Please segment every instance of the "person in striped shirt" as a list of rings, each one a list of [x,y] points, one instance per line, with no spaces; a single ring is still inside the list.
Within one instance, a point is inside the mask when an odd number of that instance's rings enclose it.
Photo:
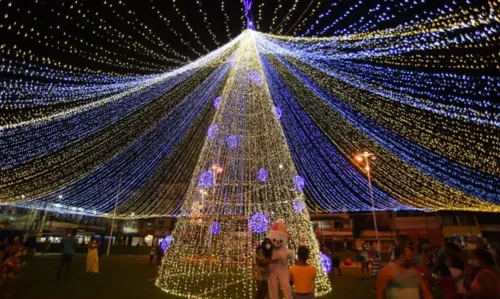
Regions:
[[[372,268],[372,277],[374,277],[376,279],[381,269],[381,261],[379,256],[378,253],[374,253],[373,258],[371,262]]]

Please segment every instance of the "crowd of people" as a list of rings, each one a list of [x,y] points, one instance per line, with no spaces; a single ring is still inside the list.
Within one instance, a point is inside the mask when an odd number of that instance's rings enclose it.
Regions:
[[[376,286],[377,299],[388,298],[402,298],[406,299],[419,298],[439,298],[450,299],[469,298],[496,299],[500,298],[500,272],[496,261],[497,253],[486,245],[481,238],[470,236],[467,240],[466,247],[447,238],[442,246],[432,245],[426,242],[419,243],[415,249],[410,243],[406,245],[393,245],[391,252],[391,262],[386,265],[378,275]]]
[[[372,243],[364,243],[359,249],[357,259],[361,266],[361,277],[370,276],[376,278],[376,286],[374,290],[377,299],[415,299],[419,298],[452,299],[500,299],[500,272],[497,252],[485,244],[480,237],[470,236],[464,246],[450,239],[445,239],[443,245],[433,245],[424,241],[418,243],[416,247],[410,242],[406,244],[392,244],[388,251],[388,260],[382,268],[381,258]],[[271,273],[281,263],[285,263],[287,282],[277,277],[286,299],[296,298],[305,299],[314,299],[314,285],[317,269],[309,263],[309,248],[300,245],[295,253],[296,263],[291,267],[286,266],[291,256],[282,261],[273,254],[273,250],[277,250],[275,242],[266,237],[257,247],[254,254],[255,263],[254,276],[257,284],[256,299],[272,298],[270,288],[276,287],[276,282],[272,282]],[[21,270],[28,260],[33,258],[34,252],[27,242],[22,242],[20,237],[16,236],[10,243],[6,240],[0,243],[0,283],[1,294],[6,298],[10,297]],[[57,280],[69,280],[74,256],[77,248],[87,248],[86,273],[99,273],[99,261],[106,248],[104,236],[99,239],[92,237],[88,244],[79,244],[75,229],[69,235],[61,240],[62,252],[57,272]],[[342,275],[340,257],[323,246],[320,247],[321,252],[331,258],[332,268],[330,275]],[[160,265],[164,253],[159,246],[152,246],[149,261],[150,265],[156,258],[156,266]],[[50,248],[50,241],[44,243],[44,252]]]
[[[375,249],[372,243],[364,243],[358,251],[358,261],[360,265],[362,277],[370,276],[376,279],[375,295],[377,299],[415,299],[419,298],[430,299],[500,299],[500,271],[497,261],[498,253],[486,245],[481,238],[470,236],[464,247],[450,239],[445,239],[443,245],[432,245],[425,241],[419,242],[416,247],[410,242],[406,244],[393,244],[388,252],[388,260],[383,267],[379,254]],[[295,265],[289,267],[289,275],[290,285],[293,286],[292,298],[314,298],[314,282],[317,270],[312,265],[308,264],[309,249],[301,245],[296,252],[297,260]],[[269,290],[269,270],[277,262],[272,255],[273,243],[267,238],[256,248],[254,275],[257,284],[256,299],[268,298]],[[337,268],[338,275],[342,275],[339,255],[328,250],[325,246],[321,246],[321,252],[331,257],[332,263],[331,276]]]

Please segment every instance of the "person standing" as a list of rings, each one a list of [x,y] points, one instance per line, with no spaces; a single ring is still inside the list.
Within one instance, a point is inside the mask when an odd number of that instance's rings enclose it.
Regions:
[[[96,241],[95,237],[92,237],[88,245],[88,250],[86,262],[86,272],[89,273],[99,273],[99,261],[98,250],[99,246]]]
[[[376,279],[381,269],[381,261],[379,256],[377,252],[375,252],[371,263],[372,265],[372,277],[374,277]]]
[[[397,246],[394,250],[395,258],[394,262],[388,263],[380,272],[377,278],[376,285],[376,299],[420,299],[420,292],[424,299],[431,299],[432,296],[427,286],[413,265],[414,254],[408,247],[402,246]]]
[[[262,243],[262,244],[257,247],[255,252],[253,255],[255,259],[254,270],[254,277],[256,281],[257,285],[257,289],[255,295],[255,299],[266,299],[268,292],[268,285],[267,281],[269,274],[269,264],[271,263],[272,255],[272,249],[273,251],[271,240],[267,238],[265,238]]]
[[[466,291],[464,285],[464,271],[465,267],[464,263],[460,258],[459,254],[454,254],[448,258],[448,264],[452,278],[453,278],[456,284],[456,288],[457,298],[463,298],[465,295]]]
[[[333,269],[332,270],[332,277],[334,274],[336,268],[339,276],[342,276],[342,273],[340,267],[340,258],[336,252],[334,252],[332,256],[332,265]]]
[[[108,245],[106,241],[105,236],[104,234],[101,234],[99,239],[98,246],[98,254],[99,260],[100,260],[102,256],[103,256],[107,249]]]
[[[60,281],[62,277],[64,269],[65,269],[64,275],[64,279],[68,281],[71,270],[73,259],[75,252],[77,247],[82,247],[78,244],[78,240],[76,236],[77,230],[75,229],[71,231],[71,235],[66,237],[61,240],[61,243],[63,247],[62,254],[59,266],[57,273],[57,279]]]
[[[6,255],[8,256],[3,264],[2,269],[2,279],[4,284],[2,290],[5,298],[11,298],[14,287],[20,275],[21,270],[24,266],[26,262],[26,249],[21,243],[20,237],[16,236],[14,239],[14,243],[7,245],[6,250]]]
[[[438,275],[437,286],[440,292],[439,297],[435,296],[436,298],[453,299],[457,299],[457,285],[455,280],[452,276],[451,272],[449,268],[446,264],[440,264],[438,267]]]
[[[369,255],[369,248],[367,243],[365,241],[359,249],[360,251],[359,259],[361,262],[361,273],[363,278],[365,271],[367,276],[369,275],[369,266],[370,262]]]
[[[43,255],[49,252],[51,244],[50,238],[48,237],[46,237],[46,238],[43,245],[43,250],[42,255]]]
[[[389,258],[391,262],[395,260],[394,252],[394,248],[395,249],[397,245],[395,241],[393,241],[391,247],[390,247],[388,252],[389,254]]]
[[[315,299],[314,290],[315,286],[314,283],[316,276],[317,271],[315,267],[307,263],[309,256],[309,249],[304,246],[299,246],[297,253],[298,260],[296,264],[290,267],[290,280],[292,285],[294,289],[293,294],[293,299]]]
[[[158,267],[160,266],[164,255],[164,252],[162,248],[160,247],[162,246],[157,246],[156,249],[157,264],[155,265]]]
[[[150,254],[149,263],[150,265],[153,261],[156,254],[157,249],[156,249],[155,245],[152,245],[151,249],[150,250]]]
[[[487,251],[483,249],[478,249],[473,251],[469,260],[470,265],[477,268],[478,270],[472,281],[470,287],[470,291],[466,294],[466,298],[481,298],[496,299],[500,298],[500,274],[495,267],[493,256]]]

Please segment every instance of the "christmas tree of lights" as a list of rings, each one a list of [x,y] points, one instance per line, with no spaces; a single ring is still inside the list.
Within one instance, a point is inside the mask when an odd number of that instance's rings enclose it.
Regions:
[[[301,243],[311,249],[311,263],[317,267],[319,273],[316,280],[316,296],[328,293],[331,289],[328,279],[321,266],[318,247],[302,192],[306,182],[296,171],[279,120],[281,114],[278,108],[273,105],[257,48],[254,30],[246,30],[230,60],[232,66],[220,95],[212,101],[216,113],[210,126],[201,152],[170,244],[160,269],[157,286],[169,293],[187,297],[220,298],[252,298],[254,291],[251,253],[255,245],[266,236],[269,226],[279,218],[285,219],[290,233],[289,248],[295,250]]]

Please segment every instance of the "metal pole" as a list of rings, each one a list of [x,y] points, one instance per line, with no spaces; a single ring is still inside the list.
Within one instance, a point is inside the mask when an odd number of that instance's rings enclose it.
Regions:
[[[43,215],[39,228],[39,232],[42,232],[43,230],[44,224],[46,219],[47,213],[47,206],[46,208]]]
[[[377,243],[377,249],[379,257],[380,261],[381,260],[381,256],[380,251],[381,246],[379,238],[378,229],[376,218],[374,203],[374,202],[371,179],[370,168],[368,157],[365,156],[366,163],[367,169],[367,173],[369,188],[370,195],[371,199],[372,209],[373,218],[375,230]]]
[[[111,243],[112,241],[113,236],[114,224],[116,216],[117,210],[117,204],[119,196],[121,190],[122,178],[122,174],[120,174],[120,178],[119,183],[118,190],[116,195],[114,212],[112,222],[110,233],[110,238],[108,242],[107,250],[107,254],[105,255],[109,256]]]

